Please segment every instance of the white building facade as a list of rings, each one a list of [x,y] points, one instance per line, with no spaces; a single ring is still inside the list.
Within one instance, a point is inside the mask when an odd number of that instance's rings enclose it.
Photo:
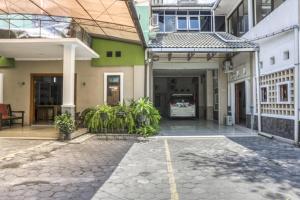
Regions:
[[[226,119],[231,116],[233,123],[255,129],[262,133],[270,134],[275,137],[281,137],[299,143],[299,36],[300,6],[298,0],[221,0],[213,1],[181,0],[154,0],[150,2],[151,15],[150,40],[147,51],[148,59],[147,66],[147,93],[158,107],[166,107],[170,93],[190,92],[195,94],[198,106],[197,115],[199,119],[214,120],[221,124],[226,124]],[[184,82],[194,82],[198,83],[194,87],[184,86]],[[160,110],[167,113],[167,110]]]

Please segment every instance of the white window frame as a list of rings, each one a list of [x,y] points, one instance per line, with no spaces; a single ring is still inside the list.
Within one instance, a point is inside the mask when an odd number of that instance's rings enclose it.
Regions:
[[[107,102],[107,77],[110,76],[120,76],[120,101],[119,103],[123,104],[124,98],[124,73],[122,72],[118,72],[114,73],[104,73],[104,103],[106,106]]]
[[[290,104],[291,102],[291,93],[290,86],[291,88],[291,83],[290,81],[286,81],[284,82],[278,83],[276,84],[277,90],[277,103],[280,104]],[[280,86],[282,85],[287,85],[288,95],[288,101],[280,101]]]
[[[151,19],[151,26],[155,27],[159,27],[159,14],[157,13],[153,13]],[[155,21],[156,23],[157,24],[154,23]]]
[[[200,17],[197,15],[191,15],[189,16],[188,17],[188,26],[189,30],[200,30]],[[191,17],[194,17],[198,19],[197,22],[198,20],[198,28],[192,28],[191,25]]]
[[[187,19],[189,19],[187,15],[177,15],[176,22],[176,26],[177,30],[184,30],[184,31],[188,30],[189,22],[189,20]],[[179,20],[177,19],[180,17],[185,17],[186,19],[186,28],[184,29],[179,28],[178,25]]]
[[[269,102],[269,89],[267,85],[264,85],[260,87],[260,102],[263,104],[268,104]],[[266,88],[267,94],[267,101],[262,101],[262,93],[261,93],[263,88]]]

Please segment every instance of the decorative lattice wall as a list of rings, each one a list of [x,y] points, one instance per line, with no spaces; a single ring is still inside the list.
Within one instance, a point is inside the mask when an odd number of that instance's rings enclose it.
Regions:
[[[285,70],[261,76],[260,81],[261,87],[267,86],[268,90],[268,102],[265,102],[261,103],[261,111],[263,114],[280,115],[293,116],[294,114],[294,68],[290,68]],[[290,101],[287,103],[280,103],[277,97],[277,85],[286,82],[290,82]]]

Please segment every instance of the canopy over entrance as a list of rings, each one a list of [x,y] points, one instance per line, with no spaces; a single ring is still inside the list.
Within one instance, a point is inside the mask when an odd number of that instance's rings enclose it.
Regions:
[[[143,40],[139,37],[139,33],[135,25],[136,17],[132,1],[114,0],[0,0],[0,14],[4,15],[21,14],[25,16],[29,14],[40,15],[45,15],[51,17],[53,21],[58,20],[53,16],[69,17],[73,19],[75,23],[79,24],[83,28],[92,35],[110,38],[122,39],[141,43]]]

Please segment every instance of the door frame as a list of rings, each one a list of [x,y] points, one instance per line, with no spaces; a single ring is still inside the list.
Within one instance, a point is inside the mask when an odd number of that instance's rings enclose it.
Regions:
[[[244,90],[245,98],[245,102],[247,99],[246,94],[247,96],[246,89],[246,82],[247,81],[244,80],[234,83],[234,103],[235,101],[234,110],[234,118],[235,124],[242,125],[240,121],[241,113],[240,106],[241,108],[240,102],[238,98],[239,98],[238,92],[242,89]],[[245,105],[245,118],[246,120],[247,110],[246,112],[247,105]],[[244,85],[244,88],[241,87],[241,85]]]
[[[57,76],[59,76],[63,78],[63,73],[31,73],[30,76],[30,107],[29,120],[29,124],[32,125],[33,125],[34,114],[35,110],[34,103],[34,97],[35,93],[34,84],[34,78],[37,77]],[[74,99],[75,105],[78,105],[77,104],[77,74],[75,74],[75,76]],[[75,107],[76,110],[76,106]]]

